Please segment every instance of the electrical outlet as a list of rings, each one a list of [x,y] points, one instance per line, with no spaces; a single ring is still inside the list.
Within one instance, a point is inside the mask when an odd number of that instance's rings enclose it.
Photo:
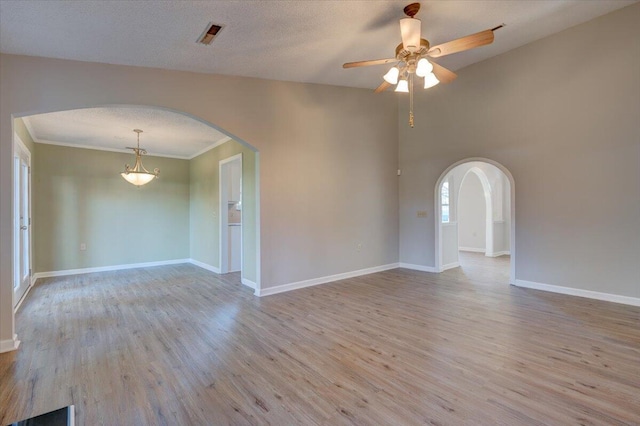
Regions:
[[[358,243],[357,246],[357,251],[360,252],[362,248],[362,244],[360,243]]]
[[[80,245],[80,249],[81,251],[85,251],[86,249],[86,243],[81,243]]]
[[[417,211],[417,217],[420,218],[426,218],[428,216],[428,212],[426,211]]]

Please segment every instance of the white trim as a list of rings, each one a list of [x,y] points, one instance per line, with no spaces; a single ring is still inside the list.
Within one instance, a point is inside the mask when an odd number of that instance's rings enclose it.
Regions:
[[[435,267],[420,265],[406,263],[400,262],[399,265],[400,268],[410,269],[420,271],[432,273],[434,273],[438,272]]]
[[[232,140],[233,139],[228,136],[226,136],[216,142],[212,145],[207,147],[188,157],[187,158],[187,159],[191,160],[225,143]]]
[[[98,267],[75,269],[41,272],[34,274],[34,278],[35,280],[43,278],[82,274],[98,272],[113,271],[157,266],[172,265],[177,264],[190,263],[190,259],[174,259],[172,260],[158,261],[141,263],[117,265]]]
[[[459,251],[472,252],[481,253],[485,253],[485,249],[483,248],[462,247],[461,247],[459,245],[458,250]]]
[[[73,148],[94,150],[120,153],[131,154],[131,150],[114,148],[110,148],[97,146],[78,144],[59,142],[40,139],[36,140],[34,138],[34,143],[58,146]],[[153,154],[146,154],[145,157],[158,157],[178,159],[185,160],[189,160],[190,158],[186,156],[163,154],[151,153]]]
[[[487,253],[486,256],[489,257],[497,257],[505,255],[510,255],[510,251],[498,251],[500,252],[495,252],[491,254]]]
[[[393,263],[364,269],[317,278],[261,289],[256,289],[256,295],[261,297],[290,291],[303,288],[327,283],[374,273],[398,268],[398,263]]]
[[[241,282],[242,284],[251,288],[255,290],[257,287],[256,283],[252,281],[245,278],[241,278]]]
[[[458,261],[443,265],[440,271],[438,272],[442,272],[446,270],[455,268],[460,267],[460,263]]]
[[[640,306],[640,298],[593,291],[547,284],[517,279],[515,281],[515,286],[556,293],[587,298],[635,306]]]
[[[33,275],[32,273],[30,285],[29,286],[21,298],[18,302],[14,309],[14,314],[18,311],[24,301],[26,300],[27,296],[30,292],[30,291],[34,286],[36,282],[37,278],[34,273]]]
[[[0,353],[2,353],[12,351],[18,349],[20,342],[17,338],[17,334],[13,334],[13,339],[8,339],[0,341]]]
[[[509,283],[514,284],[516,275],[516,254],[515,245],[516,231],[515,208],[515,181],[510,171],[503,165],[493,160],[481,157],[470,157],[456,162],[443,171],[437,181],[434,189],[435,211],[434,217],[435,223],[435,236],[434,240],[435,248],[434,259],[436,265],[441,267],[442,263],[441,217],[440,198],[439,192],[440,186],[449,172],[459,165],[471,162],[478,161],[488,163],[500,169],[508,178],[510,189],[510,245],[511,249],[510,270]]]
[[[236,161],[240,161],[240,172],[242,176],[243,166],[243,154],[239,153],[219,161],[218,164],[218,170],[219,192],[218,196],[219,216],[219,257],[220,273],[235,272],[238,271],[228,271],[229,255],[228,248],[228,199],[229,195],[227,189],[223,189],[224,184],[226,184],[228,176],[223,179],[223,166],[229,163]],[[241,227],[241,266],[240,271],[242,277],[243,261],[243,253],[244,249],[243,244],[243,230]],[[244,217],[241,212],[241,223]],[[240,191],[242,194],[242,185]],[[241,176],[241,186],[242,184],[242,178]],[[226,259],[222,259],[226,256]]]
[[[11,172],[12,186],[12,194],[11,199],[13,204],[11,210],[12,226],[15,227],[11,234],[12,238],[12,304],[15,302],[15,268],[20,266],[16,264],[17,259],[16,246],[18,243],[16,239],[16,232],[19,225],[16,221],[16,210],[15,199],[16,201],[15,160],[16,156],[20,150],[27,154],[28,162],[28,202],[29,210],[28,214],[29,250],[29,277],[30,281],[29,285],[14,308],[14,314],[17,310],[17,308],[29,291],[34,281],[32,269],[33,267],[33,242],[32,213],[32,176],[31,172],[32,164],[32,154],[13,127],[12,123],[13,135]]]
[[[217,267],[198,261],[194,259],[188,259],[188,263],[190,263],[194,265],[217,274],[220,274],[220,269]]]

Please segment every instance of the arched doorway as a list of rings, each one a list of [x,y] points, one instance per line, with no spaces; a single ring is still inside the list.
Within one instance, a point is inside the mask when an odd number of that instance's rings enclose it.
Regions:
[[[39,116],[40,126],[50,124],[51,136],[41,134],[30,142],[51,151],[53,145],[58,145],[61,167],[89,169],[89,180],[104,173],[127,189],[128,202],[114,191],[114,184],[94,179],[92,191],[74,186],[68,176],[57,177],[55,182],[47,182],[48,188],[35,194],[67,197],[54,204],[45,199],[40,205],[40,212],[44,209],[48,227],[36,222],[36,230],[46,229],[47,239],[39,252],[48,254],[33,271],[35,277],[80,270],[87,271],[133,265],[189,260],[197,265],[218,273],[221,268],[215,262],[219,255],[214,246],[218,241],[219,218],[227,211],[227,206],[211,207],[218,194],[212,190],[218,187],[212,165],[238,151],[248,152],[247,173],[251,173],[243,199],[245,230],[241,238],[249,243],[243,246],[241,282],[260,293],[260,280],[259,156],[256,148],[206,121],[187,113],[162,107],[133,105],[101,105],[96,107],[13,115],[15,129],[19,121],[28,133],[34,133],[35,120]],[[153,192],[153,183],[137,188],[119,181],[119,175],[126,163],[133,164],[133,156],[126,146],[135,146],[130,137],[132,128],[144,128],[140,146],[148,148],[149,156],[142,161],[151,171],[156,165],[172,162],[170,167],[160,167],[159,182],[167,185],[153,197],[148,198],[136,213],[127,209],[137,206],[139,200]],[[104,125],[98,129],[112,145],[99,143],[88,136],[95,135],[94,123],[86,118],[109,113],[117,118],[118,132]],[[209,191],[207,199],[192,203],[192,194],[201,191],[201,185],[192,185],[194,163],[217,150],[222,151],[215,157],[199,163],[197,172]],[[76,118],[72,128],[82,134],[86,143],[56,139],[55,135],[65,134],[54,126],[64,127],[64,119]],[[181,205],[169,205],[174,212],[162,222],[158,220],[158,208],[164,199],[169,203],[181,198]],[[186,233],[188,250],[186,254],[168,250],[162,252],[157,248],[162,244],[178,246]],[[111,219],[109,231],[90,232],[96,221],[86,217],[98,212],[102,224]],[[157,261],[135,257],[145,251],[160,253]],[[186,150],[172,152],[166,141],[183,145]],[[62,253],[72,253],[78,265],[62,258]],[[193,234],[204,241],[196,245],[190,243]],[[143,227],[153,221],[159,233]],[[81,149],[94,151],[91,157],[78,153]],[[192,215],[193,205],[202,210],[202,214]],[[154,237],[161,233],[167,233],[162,240]],[[164,232],[173,228],[180,228],[172,234]],[[117,216],[125,216],[119,221],[111,220]],[[125,228],[138,219],[138,225]],[[72,244],[62,249],[58,244]],[[140,247],[133,247],[140,239]],[[159,145],[163,146],[164,152],[160,152]],[[57,219],[60,226],[54,229]],[[125,248],[130,255],[123,254]],[[229,149],[231,142],[236,146]]]
[[[459,250],[479,252],[489,257],[510,255],[509,283],[513,284],[515,277],[515,188],[513,178],[505,167],[494,161],[482,158],[470,158],[453,164],[442,173],[436,184],[434,193],[436,210],[435,239],[436,269],[440,272],[460,266]],[[476,214],[465,216],[466,210],[460,210],[461,204],[466,208],[465,203],[474,206],[469,209]],[[462,227],[459,219],[468,220],[473,215],[475,224],[464,223]],[[474,196],[461,202],[460,196],[468,193]]]

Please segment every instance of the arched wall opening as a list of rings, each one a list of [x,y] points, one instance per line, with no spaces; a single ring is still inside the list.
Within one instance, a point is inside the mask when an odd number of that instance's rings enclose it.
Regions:
[[[169,206],[173,210],[179,209],[174,216],[168,216],[166,226],[176,214],[181,216],[180,223],[186,223],[177,234],[163,238],[167,242],[181,234],[188,233],[187,255],[163,254],[156,260],[163,262],[174,260],[189,260],[198,265],[214,272],[220,272],[220,265],[215,263],[222,245],[217,232],[225,205],[212,208],[212,202],[218,198],[218,160],[244,153],[246,174],[251,179],[244,179],[245,190],[242,195],[243,219],[244,231],[242,237],[242,283],[251,287],[259,294],[261,269],[260,262],[260,211],[259,152],[255,147],[209,122],[185,112],[156,106],[112,104],[71,109],[40,111],[12,115],[13,137],[19,139],[20,126],[17,122],[45,114],[101,109],[122,110],[124,115],[133,109],[148,110],[151,116],[156,112],[170,113],[215,130],[216,134],[223,137],[191,155],[182,156],[154,155],[154,146],[144,139],[147,134],[153,135],[153,131],[142,133],[140,146],[149,150],[149,155],[143,157],[143,164],[150,170],[159,164],[171,164],[160,168],[159,180],[137,188],[125,182],[119,175],[126,163],[133,164],[134,158],[132,152],[95,147],[91,158],[101,155],[111,165],[85,164],[97,172],[101,169],[112,178],[111,187],[94,185],[94,193],[76,189],[63,177],[58,176],[55,182],[47,182],[43,192],[55,186],[52,196],[63,196],[56,205],[77,204],[82,203],[84,209],[95,213],[123,203],[113,192],[114,180],[132,197],[141,198],[147,196],[148,204],[141,206],[146,215],[142,221],[157,221],[157,213],[163,199],[170,201],[180,197],[181,207]],[[133,258],[131,262],[117,261],[112,265],[98,263],[109,262],[102,253],[89,260],[93,246],[81,234],[87,232],[92,222],[85,217],[70,217],[47,206],[43,202],[39,209],[48,209],[45,215],[51,215],[53,222],[63,220],[74,235],[72,243],[81,262],[78,267],[64,266],[65,259],[43,263],[32,270],[36,278],[62,270],[106,268],[127,264],[154,263],[150,258],[142,262]],[[34,140],[38,150],[42,149],[43,153],[61,155],[60,167],[74,167],[83,159],[82,147],[47,141]],[[109,216],[122,215],[123,219],[114,225],[114,230],[124,231],[127,214],[126,209],[118,209]],[[48,239],[44,246],[52,240],[59,241],[70,238],[69,231],[47,231],[61,234]],[[127,140],[117,141],[122,147],[135,145],[135,141]],[[38,224],[36,219],[34,238],[38,247]],[[209,239],[195,245],[192,240],[194,235],[201,239]],[[203,195],[196,204],[193,200],[194,193]],[[139,235],[129,233],[128,237],[134,241]],[[165,185],[162,189],[152,186],[158,182]],[[174,167],[181,170],[180,183]],[[176,144],[189,142],[176,137]],[[203,211],[194,215],[194,206]],[[149,250],[158,252],[157,247],[147,246]],[[94,206],[87,209],[87,204],[92,202]],[[208,233],[203,231],[203,227],[212,230]],[[41,253],[56,247],[44,248]],[[40,171],[33,169],[37,178]],[[102,237],[110,231],[101,231]],[[72,157],[67,156],[69,152],[75,152]],[[193,179],[198,179],[198,184],[194,185]],[[147,236],[154,237],[152,230]],[[40,176],[44,182],[46,176]]]
[[[511,173],[501,164],[485,158],[469,158],[453,164],[441,174],[436,184],[434,192],[436,210],[435,219],[435,238],[436,270],[439,272],[459,266],[458,251],[463,248],[472,251],[482,251],[487,257],[493,257],[510,254],[509,282],[513,285],[515,278],[515,186]],[[483,206],[485,222],[484,227],[485,237],[483,246],[477,244],[473,247],[461,247],[458,222],[460,195],[463,183],[470,177],[479,180],[484,200]]]

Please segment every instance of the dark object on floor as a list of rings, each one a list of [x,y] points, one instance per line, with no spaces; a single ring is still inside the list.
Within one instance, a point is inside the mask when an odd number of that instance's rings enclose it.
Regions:
[[[70,406],[66,407],[28,419],[15,422],[7,426],[74,426],[74,416],[75,412],[73,404]]]

